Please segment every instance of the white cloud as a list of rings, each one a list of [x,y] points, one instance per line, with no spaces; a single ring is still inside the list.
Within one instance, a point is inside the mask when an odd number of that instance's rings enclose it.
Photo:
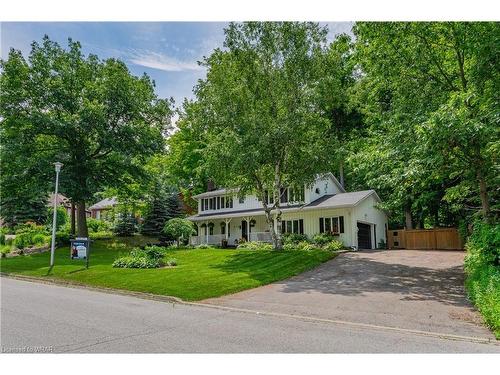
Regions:
[[[135,51],[129,59],[131,63],[142,66],[165,71],[177,72],[182,71],[199,71],[204,69],[198,65],[197,62],[187,61],[183,61],[164,55],[165,54],[149,51]]]

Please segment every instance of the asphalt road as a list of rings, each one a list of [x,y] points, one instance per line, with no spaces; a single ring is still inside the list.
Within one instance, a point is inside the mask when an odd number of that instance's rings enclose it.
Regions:
[[[318,320],[231,310],[209,306],[174,304],[88,290],[28,282],[1,277],[1,352],[36,352],[150,353],[154,352],[173,353],[313,353],[397,352],[500,352],[500,346],[495,343],[478,343],[468,339],[438,338],[405,331],[394,331]]]

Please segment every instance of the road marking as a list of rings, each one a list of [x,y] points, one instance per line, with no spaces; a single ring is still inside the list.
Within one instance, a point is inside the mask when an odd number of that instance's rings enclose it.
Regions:
[[[296,319],[306,321],[350,326],[360,328],[382,330],[423,336],[449,340],[462,341],[500,346],[500,341],[483,337],[466,336],[404,328],[378,325],[367,323],[354,322],[348,321],[292,314],[246,309],[206,303],[185,301],[177,297],[164,296],[147,293],[129,291],[125,290],[98,287],[51,279],[43,279],[29,276],[15,275],[0,273],[1,276],[24,281],[40,283],[73,288],[82,289],[104,293],[121,295],[156,301],[166,303],[187,305],[229,311],[268,316]]]

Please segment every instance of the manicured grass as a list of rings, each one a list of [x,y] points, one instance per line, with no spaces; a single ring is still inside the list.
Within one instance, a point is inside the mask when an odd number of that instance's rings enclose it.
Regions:
[[[334,253],[323,251],[284,251],[280,252],[224,249],[211,249],[173,250],[165,259],[176,258],[178,266],[174,268],[150,269],[126,269],[112,268],[111,264],[119,256],[126,255],[131,248],[130,240],[124,242],[120,239],[96,241],[93,245],[90,260],[90,269],[85,269],[84,261],[69,259],[69,248],[57,248],[54,269],[48,275],[49,253],[2,259],[0,264],[1,272],[23,275],[67,280],[88,285],[121,289],[180,297],[185,300],[197,300],[224,295],[259,286],[290,277],[312,268],[334,257]]]

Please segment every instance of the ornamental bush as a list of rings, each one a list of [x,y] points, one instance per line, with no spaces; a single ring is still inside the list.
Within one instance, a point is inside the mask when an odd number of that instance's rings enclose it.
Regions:
[[[338,251],[344,248],[344,246],[342,242],[337,240],[334,240],[329,242],[322,247],[324,250],[331,251]]]
[[[269,251],[273,249],[272,244],[263,242],[255,241],[247,241],[249,242],[244,242],[239,244],[236,249],[256,250],[262,250]]]
[[[284,244],[296,244],[300,242],[307,241],[305,242],[309,241],[307,235],[294,233],[286,233],[282,235],[283,243]]]
[[[114,261],[112,266],[116,268],[158,268],[164,265],[163,258],[163,253],[157,249],[153,249],[143,250],[136,248],[131,251],[129,255],[125,256],[119,258]]]
[[[333,235],[328,233],[319,233],[321,234],[317,234],[312,238],[312,242],[316,244],[317,245],[321,246],[325,245],[330,242],[338,239],[338,236]]]
[[[95,232],[93,233],[100,232],[109,232],[111,229],[111,224],[103,220],[92,218],[87,218],[87,225],[90,233],[91,232]]]
[[[168,221],[165,225],[163,232],[166,236],[170,236],[171,238],[175,238],[179,247],[181,239],[187,240],[192,235],[195,233],[194,226],[190,220],[181,218],[173,218]]]

